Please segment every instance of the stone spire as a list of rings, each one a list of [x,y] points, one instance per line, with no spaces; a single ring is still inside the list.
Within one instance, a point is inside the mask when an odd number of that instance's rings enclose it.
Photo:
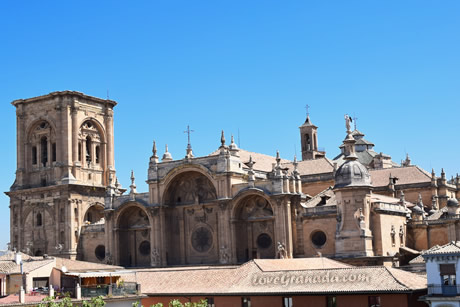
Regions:
[[[130,190],[130,196],[133,201],[135,198],[135,194],[137,194],[136,186],[135,181],[134,171],[132,169],[131,174],[131,178],[130,176],[131,181]]]
[[[152,152],[153,154],[151,158],[151,162],[153,163],[157,163],[159,162],[159,158],[157,154],[157,149],[155,140],[153,141],[153,145]]]
[[[171,161],[173,160],[172,156],[168,151],[168,146],[166,143],[165,148],[165,153],[163,154],[162,161],[164,162]]]
[[[229,149],[232,151],[238,151],[239,149],[235,142],[234,141],[234,137],[232,133],[231,138],[231,144],[229,145]]]
[[[224,134],[224,130],[222,130],[221,133],[221,147],[225,147],[225,142],[226,142]]]

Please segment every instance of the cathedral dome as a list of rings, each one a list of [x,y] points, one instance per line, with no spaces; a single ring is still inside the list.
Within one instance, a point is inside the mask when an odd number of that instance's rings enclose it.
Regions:
[[[335,184],[334,188],[353,187],[358,187],[371,186],[371,180],[370,175],[366,167],[357,160],[349,160],[340,166],[335,175]]]
[[[447,202],[447,206],[452,207],[459,207],[459,203],[457,199],[453,198],[450,198]]]

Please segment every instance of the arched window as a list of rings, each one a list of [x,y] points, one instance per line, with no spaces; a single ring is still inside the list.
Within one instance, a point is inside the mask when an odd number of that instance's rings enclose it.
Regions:
[[[307,150],[311,150],[311,144],[310,137],[307,133],[305,136],[305,143],[306,147],[305,149]]]
[[[95,161],[96,163],[100,163],[100,147],[99,145],[95,147]]]
[[[92,161],[91,149],[92,143],[91,137],[88,136],[86,139],[86,162],[89,163]]]
[[[36,218],[36,226],[42,226],[42,217],[41,213],[37,213]]]
[[[41,140],[40,144],[41,150],[41,161],[43,166],[47,166],[46,165],[48,161],[48,140],[46,136],[42,137]]]
[[[37,164],[37,148],[38,147],[34,146],[32,148],[32,164],[35,165]]]
[[[55,162],[56,160],[57,155],[56,150],[56,143],[52,143],[52,162]]]

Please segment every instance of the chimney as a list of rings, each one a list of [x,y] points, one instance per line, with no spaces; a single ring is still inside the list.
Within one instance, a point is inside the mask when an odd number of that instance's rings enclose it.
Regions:
[[[16,252],[15,255],[15,263],[18,265],[20,265],[22,259],[21,258],[21,254],[18,252]]]

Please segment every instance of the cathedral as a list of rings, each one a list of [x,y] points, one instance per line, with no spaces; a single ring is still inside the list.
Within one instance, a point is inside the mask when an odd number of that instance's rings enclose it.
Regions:
[[[223,131],[214,151],[205,156],[195,157],[189,142],[185,156],[174,159],[166,146],[164,153],[160,154],[154,141],[148,169],[148,192],[138,192],[133,172],[129,189],[122,189],[116,177],[114,152],[113,113],[117,103],[71,91],[63,91],[12,102],[17,115],[17,167],[15,180],[7,194],[10,198],[10,244],[12,248],[34,255],[51,255],[73,259],[121,265],[127,267],[162,267],[176,265],[237,264],[258,258],[290,258],[324,256],[356,264],[375,264],[396,263],[406,251],[419,251],[460,239],[460,177],[447,179],[445,173],[428,172],[412,164],[408,156],[400,163],[395,163],[388,154],[374,152],[374,143],[365,139],[364,134],[351,126],[351,118],[345,115],[344,138],[340,154],[331,160],[318,146],[318,129],[307,114],[306,121],[300,126],[301,160],[282,160],[277,151],[273,156],[247,151],[238,147],[232,137],[229,142]]]

